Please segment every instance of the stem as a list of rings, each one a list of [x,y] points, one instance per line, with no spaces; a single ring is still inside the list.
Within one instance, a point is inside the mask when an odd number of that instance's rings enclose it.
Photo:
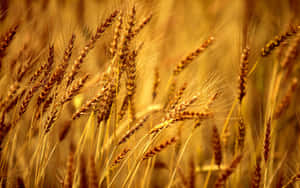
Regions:
[[[171,188],[172,184],[176,174],[177,169],[182,158],[185,150],[186,149],[188,144],[192,137],[195,129],[194,128],[191,134],[190,134],[185,143],[181,151],[175,167],[170,180],[168,185],[167,188]]]

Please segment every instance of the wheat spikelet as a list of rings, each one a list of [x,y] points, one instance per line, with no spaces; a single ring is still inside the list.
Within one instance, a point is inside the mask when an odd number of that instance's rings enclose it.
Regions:
[[[71,150],[69,154],[67,165],[67,170],[63,185],[64,188],[72,188],[73,182],[74,170],[75,172],[74,165],[74,152],[71,148]]]
[[[212,105],[219,95],[219,92],[216,92],[208,101],[204,108],[204,111],[209,112],[210,109]],[[200,118],[195,120],[194,129],[197,129],[195,128],[200,127],[203,120],[203,119]]]
[[[85,188],[88,187],[88,178],[86,166],[86,162],[84,156],[82,155],[81,154],[80,159],[80,183],[79,187],[81,188]]]
[[[249,50],[250,52],[249,48],[245,48],[243,51],[241,58],[240,68],[239,85],[239,94],[238,98],[240,103],[242,103],[242,100],[246,94],[247,75],[248,73],[248,66]]]
[[[59,111],[58,110],[56,106],[54,108],[50,113],[46,120],[45,127],[45,134],[49,132],[50,130],[50,129],[57,119]]]
[[[300,34],[298,33],[292,44],[293,45],[290,45],[285,54],[284,58],[281,63],[282,68],[284,69],[291,65],[292,63],[296,58],[298,54],[298,48],[300,44]]]
[[[289,45],[290,44],[286,41],[282,42],[282,43],[279,49],[278,50],[277,54],[276,55],[277,59],[281,62],[280,64],[282,65],[283,58],[286,56],[283,56],[287,53],[286,51]]]
[[[237,143],[240,150],[241,151],[243,150],[245,141],[246,132],[246,128],[245,123],[242,117],[240,117],[238,126],[238,134]]]
[[[94,160],[94,156],[92,154],[90,157],[89,164],[88,179],[88,184],[90,188],[96,188],[98,187],[98,183],[96,182],[98,182],[97,178],[98,180],[96,169],[96,165]]]
[[[124,45],[128,47],[130,45],[128,45],[130,41],[134,36],[135,32],[134,34],[134,26],[136,25],[135,21],[136,17],[136,6],[134,5],[131,9],[131,11],[128,16],[128,21],[126,27],[127,33],[126,38],[127,39],[123,42],[127,44]]]
[[[38,58],[34,59],[32,58],[33,54],[31,54],[26,60],[26,61],[23,65],[19,65],[19,66],[15,72],[14,70],[15,74],[14,72],[17,81],[20,82],[25,78],[26,78],[26,73],[28,73],[32,68],[35,62],[36,63],[38,60]],[[20,61],[21,57],[19,57],[17,58],[15,64],[18,61]],[[11,72],[13,72],[13,66],[15,65],[11,64]],[[26,54],[19,54],[20,56],[24,56]],[[24,52],[19,52],[22,53]]]
[[[120,61],[120,68],[119,73],[119,77],[120,79],[122,74],[126,69],[126,61],[128,57],[129,53],[129,48],[130,42],[133,36],[133,28],[135,24],[135,20],[136,12],[135,6],[133,6],[129,15],[128,21],[126,26],[126,30],[123,35],[121,42],[121,49],[120,49],[118,54]]]
[[[168,109],[172,110],[177,106],[183,95],[183,94],[187,87],[187,83],[185,82],[183,85],[178,91],[175,95],[173,99],[174,100],[171,100],[170,104],[170,108]]]
[[[52,88],[54,87],[55,83],[60,84],[69,61],[71,57],[75,39],[75,35],[73,33],[67,47],[64,52],[63,62],[59,64],[54,72],[50,77],[49,79],[43,87],[43,89],[41,92],[39,97],[38,98],[38,105],[41,104],[43,100],[45,100],[50,93]],[[51,61],[53,62],[50,64],[53,64],[54,56],[54,51],[53,49],[48,53],[52,53],[50,54],[49,55],[48,62]]]
[[[262,57],[266,57],[277,47],[285,41],[287,40],[287,38],[294,35],[298,32],[297,29],[291,28],[290,30],[284,33],[274,37],[274,39],[270,41],[266,44],[264,48],[261,49],[261,55]]]
[[[147,115],[146,116],[139,120],[134,127],[127,132],[120,140],[118,143],[118,145],[120,145],[124,143],[135,133],[141,128],[148,119],[151,116]]]
[[[170,87],[167,92],[167,99],[164,106],[164,109],[167,109],[168,106],[174,97],[177,85],[177,83],[176,79],[173,79],[170,85]]]
[[[123,21],[123,16],[121,11],[120,14],[117,19],[117,22],[114,32],[113,40],[111,44],[110,51],[111,57],[114,57],[115,56],[117,51],[120,38],[122,29]]]
[[[271,119],[268,119],[267,123],[266,124],[265,132],[264,143],[264,149],[263,153],[264,157],[264,160],[267,161],[269,157],[270,148],[271,140]]]
[[[190,156],[189,165],[189,181],[188,186],[189,184],[188,188],[195,188],[196,183],[196,179],[195,175],[196,177],[195,170],[195,163],[192,156],[191,158]]]
[[[288,108],[291,102],[292,95],[294,94],[297,88],[298,84],[298,80],[297,78],[293,78],[292,82],[289,87],[287,92],[276,108],[274,115],[275,120],[276,119],[279,119],[282,115]]]
[[[26,91],[26,89],[22,88],[11,100],[7,102],[4,108],[4,112],[8,113],[9,111],[13,109],[20,100],[25,93]]]
[[[159,132],[161,130],[165,128],[171,124],[175,122],[175,120],[173,119],[168,119],[154,126],[149,132],[149,134],[155,134]]]
[[[29,104],[29,103],[37,90],[38,90],[41,84],[41,82],[39,81],[35,83],[30,89],[27,94],[22,101],[20,107],[19,112],[18,114],[20,118],[25,112],[26,111]]]
[[[54,61],[54,45],[52,44],[50,45],[49,46],[49,52],[47,60],[47,63],[44,70],[43,71],[43,83],[47,83],[45,82],[49,79],[50,75],[49,73],[51,72],[53,67]]]
[[[112,80],[112,82],[108,84],[108,90],[106,90],[103,94],[102,98],[100,99],[98,109],[97,107],[98,116],[97,114],[98,125],[101,121],[105,121],[108,119],[111,109],[111,107],[113,103],[116,93],[116,86],[114,82]]]
[[[130,149],[125,148],[116,158],[113,162],[110,168],[110,169],[114,169],[117,165],[121,163],[124,158],[125,158],[127,154],[130,150]]]
[[[10,85],[7,96],[5,97],[3,101],[1,101],[0,106],[0,108],[5,108],[10,101],[16,96],[16,94],[18,91],[20,87],[20,83],[18,82],[14,82],[14,83]]]
[[[152,18],[152,14],[150,14],[150,15],[144,18],[142,22],[138,25],[134,31],[134,36],[136,36],[146,25],[150,22]]]
[[[210,112],[201,112],[185,111],[181,112],[181,111],[177,113],[173,116],[175,121],[180,121],[193,119],[196,120],[201,120],[206,119],[212,117],[213,114]]]
[[[4,52],[9,45],[13,39],[19,26],[19,24],[16,24],[14,25],[10,28],[9,29],[5,34],[0,37],[0,52],[1,56],[2,56]]]
[[[75,82],[74,82],[68,91],[67,91],[59,102],[60,105],[62,105],[71,100],[74,96],[78,94],[81,88],[83,88],[84,84],[85,84],[89,77],[89,76],[90,75],[86,74],[85,75]]]
[[[72,55],[73,50],[76,37],[75,33],[74,35],[73,33],[69,41],[67,46],[64,51],[64,54],[62,63],[59,64],[57,70],[57,74],[58,77],[56,81],[58,86],[62,81],[67,68]],[[56,76],[56,75],[54,76],[55,78]]]
[[[260,159],[257,159],[254,172],[252,176],[251,187],[252,188],[258,188],[260,187],[261,175]]]
[[[12,26],[4,35],[0,37],[0,69],[1,71],[2,63],[2,58],[6,55],[5,52],[8,46],[9,46],[13,39],[16,33],[19,26],[19,24],[15,24],[17,25]]]
[[[111,92],[108,92],[112,87],[107,78],[104,80],[104,84],[102,89],[98,92],[96,96],[89,100],[79,109],[72,115],[72,119],[74,120],[78,118],[83,114],[90,110],[93,107],[102,99],[104,95],[106,95]]]
[[[222,160],[222,149],[220,135],[216,126],[214,124],[213,128],[212,139],[212,146],[214,153],[214,158],[215,164],[219,166],[220,167]]]
[[[180,103],[179,103],[173,111],[172,114],[173,112],[177,113],[182,112],[187,109],[187,108],[198,100],[198,94],[197,94],[193,96],[189,99],[187,99],[187,100]]]
[[[206,104],[206,106],[204,107],[207,112],[212,106],[212,105],[216,100],[220,94],[220,92],[216,92],[216,93],[212,95]]]
[[[43,87],[39,97],[38,96],[38,100],[37,104],[40,105],[47,97],[50,93],[52,88],[54,87],[55,83],[59,78],[60,77],[62,77],[62,70],[59,66],[55,71],[50,77],[49,79]],[[50,61],[52,60],[53,62],[53,55]],[[49,58],[50,60],[50,57]]]
[[[48,77],[47,76],[50,71],[51,67],[54,62],[54,47],[55,46],[51,45],[49,47],[49,52],[47,62],[46,62],[39,67],[34,73],[30,79],[31,84],[32,83],[36,81],[39,76],[43,73],[44,73],[44,77]]]
[[[242,155],[239,155],[234,158],[234,159],[231,163],[229,167],[222,172],[221,173],[214,186],[216,188],[220,188],[224,186],[226,182],[226,181],[229,177],[234,171],[236,169],[242,158]]]
[[[76,60],[75,61],[72,67],[72,70],[67,79],[67,86],[69,86],[73,81],[80,68],[80,65],[83,63],[84,59],[88,54],[91,49],[93,49],[96,42],[102,35],[106,30],[107,28],[111,26],[115,18],[119,13],[119,12],[120,11],[116,10],[105,20],[103,24],[98,27],[95,34],[94,34],[90,40],[82,50],[80,53],[80,54]]]
[[[133,121],[135,118],[135,110],[134,97],[136,90],[136,64],[135,62],[138,51],[134,50],[129,56],[128,60],[129,58],[127,69],[127,77],[126,86],[128,99],[129,105],[129,111],[130,119]]]
[[[123,100],[121,107],[121,108],[118,113],[118,116],[117,120],[120,121],[122,120],[127,111],[128,107],[128,97],[127,94]]]
[[[34,73],[30,79],[30,83],[28,84],[33,83],[34,83],[45,69],[48,63],[46,62],[40,66]]]
[[[174,123],[179,121],[190,120],[202,120],[207,119],[212,117],[214,115],[210,112],[198,112],[184,111],[180,111],[181,109],[176,112],[177,113],[169,114],[168,114],[166,118],[163,119],[163,122],[155,126],[151,129],[149,133],[152,134],[158,133],[161,130],[165,128],[167,128]]]
[[[41,116],[42,115],[46,113],[50,106],[53,102],[54,101],[56,100],[58,94],[57,90],[53,95],[48,97],[45,101],[40,112],[41,113],[38,113],[36,118],[39,119]]]
[[[148,151],[148,152],[145,153],[142,160],[145,160],[151,158],[155,155],[156,155],[162,151],[164,149],[173,144],[177,141],[176,137],[172,137],[171,139],[167,140],[161,144],[157,146],[156,146]]]
[[[211,37],[205,41],[204,42],[200,47],[193,52],[191,53],[177,65],[173,72],[173,75],[177,76],[178,75],[182,72],[183,68],[184,69],[197,57],[210,45],[211,45],[214,40],[214,37]]]
[[[152,92],[152,101],[154,101],[156,97],[158,92],[158,88],[160,83],[160,77],[158,67],[155,67],[154,72],[154,80]]]

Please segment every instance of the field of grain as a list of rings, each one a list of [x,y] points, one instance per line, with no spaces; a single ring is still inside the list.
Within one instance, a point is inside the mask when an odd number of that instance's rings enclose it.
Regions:
[[[224,187],[231,188],[287,188],[300,188],[300,110],[300,56],[300,2],[296,0],[198,0],[123,0],[0,0],[0,187],[27,187],[48,188],[52,187],[167,188],[220,188]]]

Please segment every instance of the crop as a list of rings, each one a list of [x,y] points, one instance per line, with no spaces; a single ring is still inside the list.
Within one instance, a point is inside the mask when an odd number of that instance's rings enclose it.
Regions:
[[[299,162],[300,156],[299,81],[300,75],[299,54],[300,46],[299,3],[295,1],[260,1],[256,0],[208,1],[156,1],[105,1],[95,0],[53,1],[41,0],[33,1],[1,0],[0,5],[0,180],[2,187],[190,187],[250,187],[254,188],[283,187],[299,187],[300,173]]]

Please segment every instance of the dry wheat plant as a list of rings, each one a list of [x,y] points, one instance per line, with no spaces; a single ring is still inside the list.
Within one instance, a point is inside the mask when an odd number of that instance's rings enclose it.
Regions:
[[[2,187],[37,187],[41,188],[56,187],[88,187],[179,188],[240,187],[263,188],[275,187],[280,188],[300,187],[300,92],[299,88],[300,70],[299,54],[300,48],[300,3],[296,0],[225,0],[221,1],[215,0],[137,0],[0,0],[0,182]]]

